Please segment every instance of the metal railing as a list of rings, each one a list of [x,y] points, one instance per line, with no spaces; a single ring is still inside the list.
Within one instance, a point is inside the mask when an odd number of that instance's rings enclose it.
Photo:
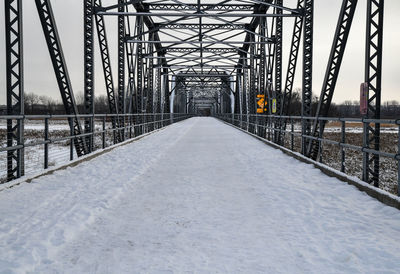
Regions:
[[[368,154],[377,155],[382,158],[380,169],[381,170],[379,188],[400,196],[400,119],[394,120],[386,120],[347,118],[325,118],[290,116],[258,115],[224,114],[217,114],[216,117],[226,122],[234,125],[242,129],[293,151],[305,154],[301,144],[310,144],[313,140],[317,146],[318,152],[317,161],[322,162],[342,172],[356,177],[360,172],[363,174],[369,166],[363,165],[368,158]],[[372,123],[383,125],[389,130],[381,132],[381,144],[384,148],[379,151],[370,148],[366,146],[366,141],[368,137],[367,128]],[[325,132],[319,132],[318,136],[304,135],[301,129],[304,122],[311,122],[313,121],[319,123],[320,128],[325,127]],[[329,124],[336,124],[333,127]],[[358,176],[362,180],[362,176]]]
[[[155,113],[157,114],[119,114],[69,115],[6,115],[0,116],[0,160],[0,184],[14,179],[18,177],[35,173],[48,168],[52,166],[56,166],[73,160],[78,157],[73,143],[79,138],[83,139],[87,149],[85,154],[89,154],[97,150],[106,148],[122,141],[131,139],[191,117],[193,115],[185,114]],[[14,142],[11,146],[7,145],[8,135],[6,123],[11,121],[15,124],[23,124],[23,135],[21,144]],[[93,124],[94,132],[86,132],[82,128],[82,134],[78,135],[74,135],[71,125],[73,119],[77,118],[83,126],[85,121]],[[9,158],[8,151],[18,152],[22,157],[21,164],[9,164],[15,160]],[[123,125],[125,126],[116,128],[115,124]],[[17,177],[16,175],[15,168],[19,169]],[[114,123],[118,119],[119,123]]]

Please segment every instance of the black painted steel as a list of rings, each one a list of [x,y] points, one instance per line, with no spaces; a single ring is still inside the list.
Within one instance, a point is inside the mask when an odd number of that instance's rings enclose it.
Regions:
[[[93,16],[94,8],[94,0],[85,0],[84,3],[84,108],[85,114],[94,114],[94,49],[94,14]],[[85,133],[92,133],[94,129],[93,119],[87,118],[85,120]],[[93,149],[93,140],[91,136],[85,137],[87,148],[90,153]]]
[[[6,55],[6,72],[7,94],[7,115],[24,115],[24,86],[23,73],[23,47],[22,0],[5,0],[5,13]],[[9,181],[24,175],[24,149],[12,149],[7,151],[7,180]],[[24,128],[22,120],[17,120],[7,119],[7,147],[13,147],[15,144],[20,145],[24,143]]]
[[[348,38],[352,24],[358,0],[343,0],[338,22],[329,59],[321,93],[317,110],[315,116],[318,117],[327,117],[328,115],[335,89],[341,66],[347,43]],[[317,160],[319,148],[318,141],[312,140],[309,143],[308,154],[312,159]],[[312,132],[312,136],[318,136],[324,132],[325,124],[324,122],[319,123],[314,120]]]
[[[368,85],[369,90],[368,101],[368,109],[366,118],[380,119],[381,95],[382,77],[382,63],[383,41],[383,27],[384,5],[384,0],[367,0],[367,27],[366,46],[365,81]],[[363,180],[377,187],[379,186],[379,167],[380,159],[379,154],[370,154],[365,151],[363,159]],[[364,147],[378,151],[380,150],[380,123],[369,123],[366,128],[364,139]]]
[[[312,116],[312,108],[311,110],[312,102],[312,86],[313,64],[313,26],[314,4],[314,0],[305,0],[304,17],[304,29],[303,52],[303,73],[302,96],[302,112],[301,110],[302,117],[308,117]],[[311,122],[308,120],[302,120],[302,135],[310,135],[311,131]],[[306,155],[306,149],[307,141],[303,136],[302,141],[302,154]]]
[[[73,92],[61,44],[53,12],[50,1],[46,0],[35,0],[39,16],[49,52],[59,88],[66,113],[67,114],[77,115],[78,111]],[[88,149],[82,137],[78,137],[74,139],[75,150],[78,156],[82,156],[88,152]],[[79,119],[75,116],[70,124],[75,135],[80,135],[82,131]]]

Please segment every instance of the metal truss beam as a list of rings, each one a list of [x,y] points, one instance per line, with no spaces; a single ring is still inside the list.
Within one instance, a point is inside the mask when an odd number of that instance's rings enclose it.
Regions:
[[[135,69],[135,51],[134,53],[135,48],[134,45],[125,44],[126,57],[128,70],[128,85],[126,99],[126,112],[130,114],[135,112],[137,111],[137,107],[135,102],[136,92]],[[130,36],[131,34],[131,26],[130,22],[129,17],[126,18],[125,29],[125,36]]]
[[[292,39],[289,57],[289,65],[288,63],[285,85],[282,102],[280,114],[284,116],[288,115],[290,110],[290,105],[293,87],[295,76],[299,51],[300,47],[301,36],[303,28],[303,22],[304,22],[303,18],[296,18],[294,24]],[[297,9],[303,9],[305,0],[298,0]]]
[[[100,51],[101,58],[102,62],[103,72],[105,80],[106,90],[108,100],[109,112],[112,114],[118,114],[118,110],[116,101],[115,97],[114,84],[110,57],[109,48],[106,30],[105,24],[103,16],[99,15],[95,15],[96,25]],[[113,129],[118,128],[119,121],[119,117],[112,117],[111,120]],[[101,7],[102,5],[101,0],[95,0],[95,7]],[[119,134],[115,134],[114,143],[120,142]]]
[[[331,51],[325,76],[321,93],[317,110],[315,117],[327,117],[328,115],[335,89],[342,62],[346,47],[348,38],[350,31],[358,0],[343,0],[338,22]],[[315,160],[317,159],[319,153],[319,142],[315,140],[311,141],[308,149],[308,153],[311,158]],[[325,123],[314,120],[313,127],[312,136],[317,137],[323,134]]]
[[[282,64],[282,55],[283,33],[283,22],[282,17],[276,17],[275,36],[276,40],[275,47],[275,87],[276,109],[276,113],[280,113],[280,111],[282,104]],[[274,142],[280,142],[280,132],[275,131],[274,138]],[[283,6],[283,0],[275,0],[275,4],[278,6]],[[280,128],[282,120],[280,120],[274,124],[276,128]],[[283,10],[275,8],[275,13],[281,14]]]
[[[203,47],[203,49],[199,48],[169,48],[165,50],[167,54],[168,53],[191,53],[198,52],[202,50],[203,50],[204,53],[236,53],[238,52],[237,49],[233,48],[209,48]]]
[[[23,58],[23,47],[22,0],[5,0],[5,18],[6,50],[6,72],[7,94],[7,115],[24,115],[24,97]],[[7,150],[7,182],[24,175],[24,149]],[[13,121],[11,118],[7,122],[7,147],[12,147],[16,145],[22,145],[24,142],[24,128],[22,120]]]
[[[104,12],[100,11],[98,14],[106,16],[138,16],[161,17],[174,17],[197,18],[201,17],[216,18],[221,18],[225,17],[230,18],[234,17],[245,18],[250,18],[271,17],[269,18],[278,17],[297,17],[302,15],[295,13],[286,13],[281,15],[270,13],[235,13],[237,14],[231,13],[216,14],[206,13],[179,13],[159,12],[155,13],[149,12]]]
[[[163,109],[164,113],[170,113],[171,110],[170,105],[170,94],[169,81],[168,72],[168,68],[164,68],[163,70],[164,84],[163,82],[164,88],[164,105]]]
[[[219,40],[211,41],[201,41],[197,40],[185,41],[177,40],[171,41],[173,40],[170,40],[166,41],[162,41],[163,44],[172,44],[177,45],[184,44],[193,45],[210,44],[214,45],[218,44],[227,45],[235,45],[239,44],[246,45],[258,44],[262,44],[261,42],[253,41],[244,41],[246,42],[238,41],[228,41],[230,40],[223,41]],[[125,39],[127,43],[141,43],[154,44],[158,44],[161,42],[157,41],[141,41],[136,39],[132,39],[132,37],[126,37]],[[269,44],[267,43],[273,44],[275,43],[275,39],[268,39],[264,44]]]
[[[129,5],[133,4],[137,4],[142,2],[144,0],[128,0],[130,1],[125,1],[123,4],[122,2],[117,4],[104,7],[102,5],[98,6],[95,7],[95,13],[102,12],[114,9],[118,9],[122,7],[123,8]]]
[[[249,57],[250,61],[249,68],[250,71],[249,76],[249,104],[248,106],[250,115],[251,114],[256,114],[256,73],[255,71],[256,67],[254,55],[255,55],[255,45],[251,45],[249,49],[251,54]],[[252,40],[255,40],[255,36],[253,36]]]
[[[50,1],[46,0],[35,0],[42,27],[51,59],[64,106],[65,110],[68,115],[77,115],[78,113],[77,107],[75,101],[71,83],[65,61],[60,39],[58,33],[54,16]],[[82,137],[74,138],[74,144],[78,157],[86,154],[88,150]],[[71,124],[74,135],[76,136],[80,135],[82,131],[79,119],[75,116],[72,120]]]
[[[146,88],[146,113],[153,113],[154,111],[153,99],[154,87],[154,60],[155,59],[151,58],[146,61],[148,61],[146,83],[145,82]],[[154,48],[152,44],[149,44],[148,51],[148,53],[151,57],[154,53]],[[149,39],[153,40],[153,35],[150,35]],[[156,68],[159,69],[161,68]]]
[[[136,76],[137,91],[135,92],[137,93],[136,100],[137,109],[138,113],[142,113],[144,108],[143,103],[143,90],[144,72],[143,51],[143,44],[139,42],[136,46],[137,65]],[[141,17],[137,17],[135,26],[136,28],[136,34],[137,34],[139,38],[137,38],[141,40],[144,38],[142,34],[144,26],[143,25],[143,18]]]
[[[238,30],[242,30],[246,28],[246,24],[202,24],[201,26],[198,24],[183,24],[176,23],[174,24],[159,24],[158,23],[157,28],[162,29],[199,29],[200,27],[203,29],[217,29],[215,30],[223,29]]]
[[[199,8],[203,9],[219,11],[252,11],[255,5],[251,4],[201,4]],[[191,10],[195,11],[198,10],[199,5],[197,4],[178,4],[180,3],[175,4],[149,3],[150,4],[145,4],[149,9],[150,10],[154,10],[171,11],[169,10],[178,11],[184,10],[186,11]]]
[[[120,15],[118,17],[117,34],[118,32],[118,114],[125,114],[125,46],[124,42],[125,34],[125,20],[124,16]],[[127,0],[118,0],[119,5],[118,10],[120,12],[124,12],[125,9],[124,4]],[[124,128],[124,118],[119,118],[119,126]],[[120,131],[121,136],[121,140],[123,141],[125,137],[124,129]]]
[[[94,6],[94,0],[85,0],[84,3],[84,102],[85,114],[94,114],[94,44],[93,40],[94,22],[93,10]],[[85,121],[85,133],[92,133],[94,128],[94,119],[86,118]],[[86,144],[88,148],[89,154],[93,149],[93,136],[86,136]]]
[[[369,89],[368,102],[368,109],[366,118],[380,119],[381,97],[382,71],[383,34],[384,0],[367,0],[367,26],[365,66],[365,81],[368,85]],[[379,169],[380,157],[376,154],[371,155],[368,153],[364,153],[363,158],[363,180],[379,188]],[[379,122],[374,124],[369,124],[366,129],[364,129],[365,134],[364,139],[364,147],[380,151],[380,126]]]
[[[314,4],[314,0],[305,0],[304,29],[303,54],[303,74],[302,97],[302,109],[301,113],[302,117],[309,117],[312,115],[312,111],[311,107],[312,105],[312,94],[313,56],[313,24]],[[311,133],[311,125],[310,121],[303,119],[302,122],[302,136],[309,136]],[[306,147],[307,143],[306,138],[302,138],[302,154],[306,155]]]

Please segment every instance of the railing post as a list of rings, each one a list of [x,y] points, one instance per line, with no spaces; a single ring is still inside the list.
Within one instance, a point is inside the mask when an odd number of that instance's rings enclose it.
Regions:
[[[291,150],[294,151],[294,125],[292,117],[291,120]]]
[[[102,146],[103,150],[106,146],[105,145],[106,133],[105,129],[106,131],[106,116],[103,116],[102,123]],[[113,133],[115,133],[114,130]],[[114,135],[115,137],[115,134]]]
[[[346,129],[345,121],[341,121],[341,142],[343,145],[346,141],[346,137],[345,133]],[[343,146],[340,147],[341,151],[341,172],[345,173],[345,151]]]
[[[323,159],[323,149],[322,134],[322,130],[319,130],[319,134],[318,138],[319,137],[318,143],[319,149],[318,147],[319,151],[319,162],[322,163]],[[323,123],[323,121],[321,120],[317,121],[319,122],[319,128],[322,129]],[[311,142],[313,140],[310,140],[310,144]]]
[[[268,138],[269,142],[271,139],[271,134],[270,130],[271,122],[271,118],[269,114],[268,119],[267,128],[268,134]]]
[[[129,139],[133,138],[132,137],[132,114],[129,114]]]
[[[398,150],[397,155],[398,155],[397,159],[398,163],[398,196],[400,196],[400,156],[399,158],[400,152],[400,120],[398,120],[399,127],[398,132]]]
[[[48,137],[49,123],[48,118],[45,118],[45,122],[44,137],[45,142],[44,147],[44,169],[47,169],[48,167]]]
[[[71,117],[68,118],[70,129],[70,138],[71,136],[70,141],[70,161],[72,161],[74,157],[73,156],[74,142],[75,138],[76,137],[72,138],[74,135],[73,121]]]
[[[368,182],[369,172],[369,164],[368,162],[369,154],[364,150],[369,147],[369,128],[368,130],[369,123],[365,122],[363,118],[363,151],[362,149],[363,155],[363,171],[362,180],[366,182]]]
[[[95,131],[95,127],[94,116],[92,113],[92,116],[90,118],[91,131],[90,132],[91,136],[90,134],[90,144],[89,142],[90,147],[89,152],[93,152],[94,151],[94,147]]]

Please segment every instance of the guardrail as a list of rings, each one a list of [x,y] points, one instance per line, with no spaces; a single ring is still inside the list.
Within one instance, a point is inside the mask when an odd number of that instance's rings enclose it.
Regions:
[[[0,116],[0,160],[0,184],[15,179],[15,176],[10,168],[14,169],[15,165],[9,165],[13,160],[8,152],[18,152],[22,157],[19,173],[17,177],[32,174],[44,169],[71,161],[78,157],[74,147],[74,143],[78,138],[82,138],[88,148],[87,154],[110,146],[125,140],[137,137],[144,134],[164,127],[171,124],[191,117],[193,115],[185,114],[155,113],[157,114],[117,114],[71,115],[6,115]],[[11,122],[18,125],[23,124],[23,135],[21,143],[6,144],[9,137],[7,122]],[[89,122],[93,125],[93,132],[86,132],[82,127],[81,134],[75,135],[71,127],[73,120],[77,118],[83,125]],[[123,125],[122,127],[115,127],[116,124]],[[118,119],[119,123],[114,123]]]
[[[375,155],[396,162],[395,166],[385,167],[383,163],[380,169],[392,175],[389,179],[389,183],[384,180],[379,184],[379,187],[400,196],[400,119],[394,120],[386,120],[347,118],[324,118],[292,116],[258,115],[224,114],[217,114],[216,117],[228,123],[232,124],[260,137],[264,138],[290,150],[303,153],[302,144],[313,141],[318,142],[318,161],[327,163],[332,167],[339,170],[344,173],[347,173],[347,167],[355,168],[345,163],[349,160],[351,164],[361,165],[362,172],[369,167],[362,164],[368,156],[368,154]],[[388,151],[378,151],[365,146],[365,141],[368,137],[367,132],[367,128],[372,123],[383,125],[390,129]],[[320,123],[320,128],[333,122],[338,125],[335,129],[333,134],[331,128],[327,127],[323,134],[319,133],[317,137],[309,135],[302,134],[301,126],[305,121]],[[358,160],[351,162],[346,156],[346,151],[350,150],[359,153]],[[350,142],[346,139],[350,135],[354,135],[359,138],[355,141]],[[338,155],[340,167],[329,158],[336,158]],[[360,125],[355,129],[353,125],[350,129],[347,124],[353,124]],[[337,155],[332,154],[331,150],[337,147]],[[328,154],[329,159],[324,159],[324,153]],[[355,176],[354,172],[349,172],[351,176]]]

